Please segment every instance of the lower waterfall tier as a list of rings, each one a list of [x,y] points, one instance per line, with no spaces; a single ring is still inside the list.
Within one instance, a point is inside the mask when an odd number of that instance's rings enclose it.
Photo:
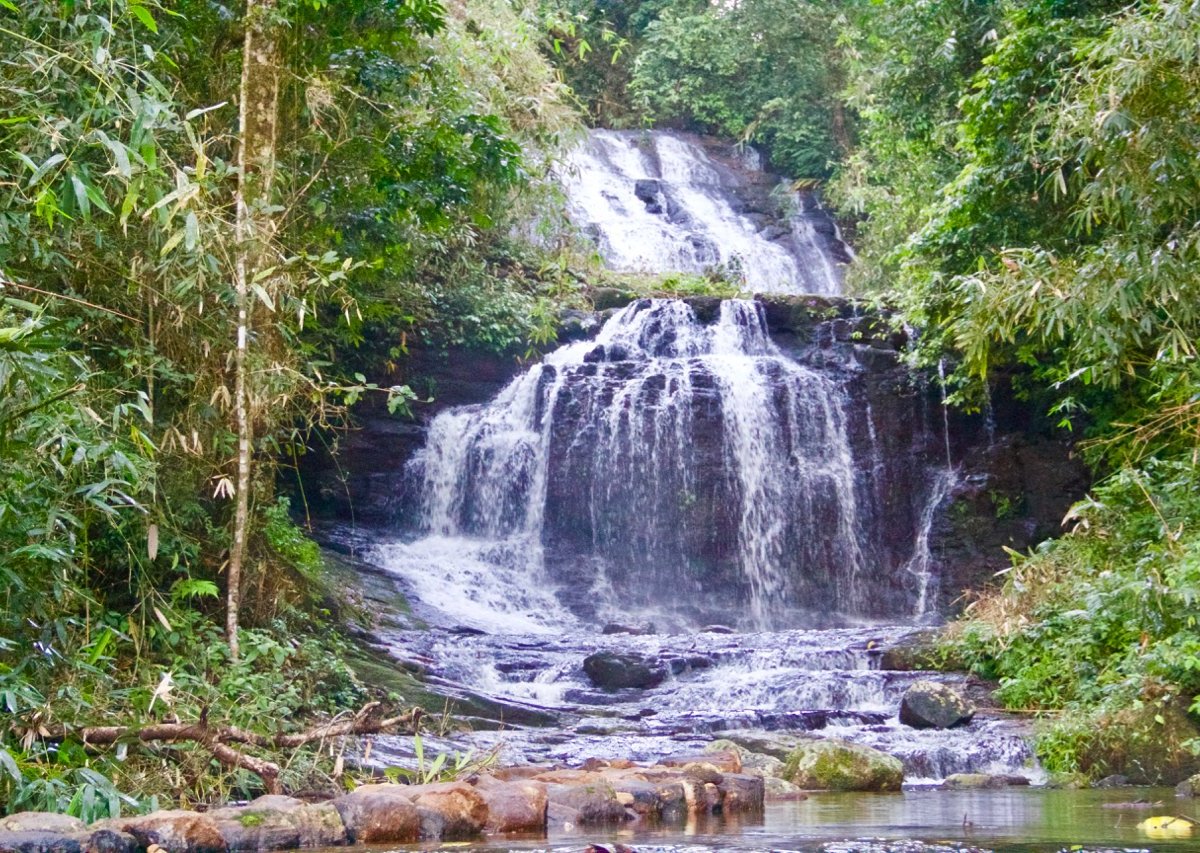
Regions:
[[[642,300],[614,314],[595,339],[563,347],[510,383],[489,405],[448,410],[437,418],[409,473],[422,499],[421,534],[473,540],[537,586],[560,586],[577,612],[587,615],[589,600],[607,597],[623,608],[657,608],[702,621],[718,613],[744,628],[826,623],[835,618],[926,619],[936,578],[927,550],[930,503],[943,500],[953,479],[942,449],[941,422],[913,411],[908,454],[886,453],[876,435],[870,400],[855,399],[853,373],[813,369],[783,354],[768,335],[762,306],[752,301],[726,300],[708,323],[679,300]]]

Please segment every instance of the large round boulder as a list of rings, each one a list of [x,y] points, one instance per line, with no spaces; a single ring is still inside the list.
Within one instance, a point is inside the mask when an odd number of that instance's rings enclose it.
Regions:
[[[945,729],[969,723],[975,715],[975,708],[953,688],[936,682],[924,680],[914,683],[904,694],[900,703],[899,718],[901,723],[914,728],[923,729],[935,728]]]
[[[658,686],[665,680],[668,674],[666,667],[655,659],[641,654],[601,651],[588,656],[584,661],[583,668],[586,674],[595,686],[608,690],[614,690],[626,688],[646,689]]]
[[[811,740],[798,746],[789,756],[785,764],[784,777],[801,789],[849,791],[899,791],[903,781],[903,767],[899,759],[868,746],[837,739]]]
[[[294,798],[278,795],[265,795],[245,805],[214,809],[206,813],[215,822],[231,853],[240,851],[289,850],[300,848],[324,848],[344,844],[348,837],[338,810],[330,803],[309,804]]]
[[[405,790],[408,786],[385,784],[363,785],[333,801],[333,805],[342,819],[348,841],[353,844],[411,843],[421,839],[422,816]]]
[[[102,829],[132,835],[140,847],[145,848],[155,845],[168,853],[226,853],[228,847],[215,821],[207,815],[185,810],[161,810],[146,815],[126,818],[107,819],[93,824],[93,829]]]

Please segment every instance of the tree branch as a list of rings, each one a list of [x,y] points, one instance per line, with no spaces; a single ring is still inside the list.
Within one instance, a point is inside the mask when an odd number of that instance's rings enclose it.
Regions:
[[[269,793],[281,793],[279,764],[238,751],[229,744],[243,744],[269,749],[293,749],[313,742],[341,736],[416,732],[423,714],[419,707],[395,716],[384,717],[382,703],[371,701],[350,718],[322,723],[301,732],[266,735],[230,726],[211,726],[207,722],[189,723],[157,723],[141,727],[127,726],[94,726],[72,729],[65,727],[48,735],[52,739],[60,739],[70,736],[78,737],[86,746],[104,746],[120,742],[137,741],[145,743],[190,741],[205,746],[224,767],[247,769],[261,778]]]

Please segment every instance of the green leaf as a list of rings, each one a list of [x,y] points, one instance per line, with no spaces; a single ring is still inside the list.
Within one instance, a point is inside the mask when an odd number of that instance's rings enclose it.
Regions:
[[[219,590],[215,583],[207,580],[190,578],[185,578],[177,581],[172,585],[170,592],[171,600],[177,603],[188,599],[207,598],[215,599],[219,597]]]
[[[152,32],[158,34],[158,27],[152,15],[144,6],[138,5],[130,5],[130,13],[147,28]]]
[[[167,240],[162,247],[160,251],[160,257],[165,257],[175,249],[185,237],[185,229],[176,229]]]
[[[91,203],[107,214],[112,215],[112,211],[102,193],[92,184],[86,182],[85,187],[86,194]]]
[[[35,185],[53,168],[67,159],[65,154],[57,153],[51,156],[38,167],[27,183],[27,187],[31,187]]]
[[[4,748],[0,746],[0,769],[6,772],[10,777],[14,783],[20,784],[22,781],[22,774],[16,761],[10,753]],[[0,0],[0,4],[4,4],[7,0]]]
[[[91,202],[85,183],[75,174],[70,175],[70,181],[74,191],[76,202],[83,217],[86,220],[90,218],[91,210]]]
[[[185,249],[190,252],[195,249],[199,240],[199,228],[198,219],[194,211],[189,211],[185,219]]]
[[[131,162],[126,148],[122,143],[110,139],[106,139],[105,144],[112,154],[114,159],[114,168],[119,176],[127,179],[131,177],[132,173]]]

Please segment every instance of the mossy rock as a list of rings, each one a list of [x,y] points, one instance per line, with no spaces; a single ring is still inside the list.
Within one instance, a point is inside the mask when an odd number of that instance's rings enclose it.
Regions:
[[[903,766],[899,759],[870,747],[836,739],[810,741],[796,748],[789,756],[785,764],[784,777],[800,788],[814,790],[857,791],[899,791],[903,782]]]
[[[1029,779],[1023,776],[1012,774],[958,773],[947,777],[941,785],[946,789],[994,789],[1011,787],[1026,786],[1030,784]]]
[[[591,290],[591,300],[595,310],[600,311],[617,308],[622,308],[639,298],[638,294],[630,290],[611,287],[598,287]]]
[[[907,726],[920,729],[936,728],[945,729],[967,724],[974,718],[975,708],[955,690],[947,685],[928,680],[922,680],[911,685],[902,697],[899,713],[900,722]]]
[[[971,669],[968,663],[959,656],[952,642],[940,629],[918,631],[905,637],[895,644],[882,650],[879,661],[879,668],[883,670],[912,672],[913,671],[959,671]]]

